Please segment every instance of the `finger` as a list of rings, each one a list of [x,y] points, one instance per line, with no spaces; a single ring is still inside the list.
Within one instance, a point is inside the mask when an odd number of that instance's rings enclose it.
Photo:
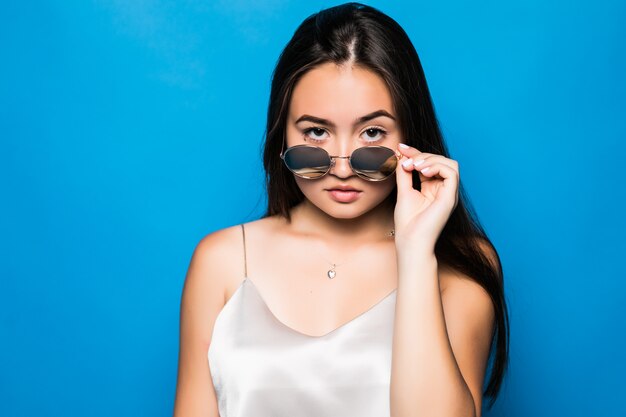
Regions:
[[[457,171],[458,173],[458,161],[447,158],[441,155],[429,154],[425,153],[421,153],[412,158],[414,162],[414,166],[419,170],[434,163],[441,163]]]
[[[415,169],[412,159],[405,156],[398,160],[398,166],[396,170],[396,179],[398,194],[398,196],[403,195],[409,191],[413,190],[412,174]]]
[[[447,165],[442,163],[425,162],[417,168],[413,167],[417,170],[423,175],[430,178],[438,176],[446,180],[458,181],[459,175],[457,171]]]
[[[442,155],[430,153],[422,152],[415,148],[402,143],[398,144],[398,150],[400,151],[400,155],[403,155],[413,159],[419,166],[420,162],[428,159],[435,158],[437,162],[441,162],[446,164],[455,169],[458,165],[457,161],[446,157]]]
[[[398,145],[398,149],[401,154],[402,155],[407,157],[408,158],[412,158],[421,153],[419,150],[403,143],[399,143]]]
[[[441,163],[433,163],[420,169],[420,175],[432,180],[436,177],[439,177],[443,179],[443,184],[442,191],[446,200],[452,204],[452,206],[456,206],[459,180],[459,175],[457,171],[445,164]]]

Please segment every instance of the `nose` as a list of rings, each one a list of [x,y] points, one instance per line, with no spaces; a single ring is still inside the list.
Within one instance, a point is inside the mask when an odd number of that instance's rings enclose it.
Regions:
[[[349,156],[331,156],[331,165],[330,174],[334,175],[340,178],[346,178],[351,176],[354,174],[350,166],[349,160]]]
[[[338,141],[333,148],[328,150],[331,157],[331,167],[328,173],[342,179],[351,177],[352,175],[356,175],[352,170],[349,162],[350,156],[354,149],[348,137],[338,140]]]

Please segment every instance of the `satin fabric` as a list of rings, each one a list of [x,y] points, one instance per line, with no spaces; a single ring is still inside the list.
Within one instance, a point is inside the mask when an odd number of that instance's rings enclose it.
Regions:
[[[221,417],[384,417],[390,415],[389,404],[393,326],[395,311],[396,289],[366,311],[338,328],[322,336],[306,335],[282,323],[271,311],[250,279],[246,277],[217,316],[208,353],[208,359]]]

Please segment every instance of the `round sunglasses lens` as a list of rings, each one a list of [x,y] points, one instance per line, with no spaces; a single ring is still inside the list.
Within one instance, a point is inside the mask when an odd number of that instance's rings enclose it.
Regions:
[[[309,146],[296,146],[286,150],[284,154],[284,161],[287,167],[295,174],[301,177],[311,179],[321,177],[328,171],[331,162],[328,153],[321,148]]]
[[[388,177],[395,171],[397,164],[397,159],[394,151],[389,148],[381,146],[367,146],[356,149],[352,154],[351,163],[354,171],[358,174],[373,180],[382,180]]]

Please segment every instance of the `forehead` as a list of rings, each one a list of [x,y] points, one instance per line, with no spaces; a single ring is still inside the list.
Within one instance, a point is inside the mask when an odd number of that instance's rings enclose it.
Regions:
[[[382,78],[372,71],[361,67],[348,65],[338,66],[333,63],[325,63],[305,73],[294,88],[289,108],[290,117],[294,119],[304,113],[331,120],[338,124],[350,124],[358,117],[382,109],[394,114],[391,96],[386,84]]]

